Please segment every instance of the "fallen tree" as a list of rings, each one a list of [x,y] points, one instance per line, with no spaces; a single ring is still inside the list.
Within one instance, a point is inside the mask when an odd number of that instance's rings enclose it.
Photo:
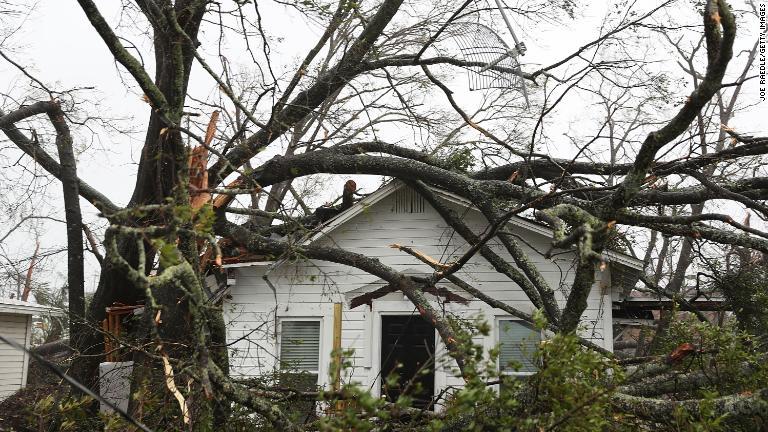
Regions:
[[[220,18],[219,30],[242,31],[223,20],[239,22],[248,41],[247,22],[264,37],[258,5],[254,4],[255,23],[248,21],[241,1],[226,12],[210,1],[136,1],[133,11],[151,26],[155,77],[131,51],[92,0],[79,0],[82,12],[114,59],[141,90],[150,108],[134,192],[128,204],[120,205],[76,175],[67,120],[67,93],[49,91],[50,98],[0,111],[0,130],[26,158],[66,185],[71,316],[74,357],[71,377],[93,389],[104,350],[102,325],[108,305],[144,303],[145,311],[137,338],[130,341],[135,363],[133,400],[128,415],[159,429],[209,430],[220,424],[238,424],[232,405],[256,415],[255,425],[285,430],[382,427],[455,429],[461,427],[571,429],[656,427],[680,422],[764,427],[766,382],[760,363],[765,347],[744,342],[746,336],[728,327],[715,330],[730,348],[692,348],[692,358],[704,366],[694,371],[665,359],[673,343],[689,342],[660,331],[654,351],[635,372],[615,361],[611,353],[576,337],[604,252],[636,232],[650,233],[646,254],[661,270],[646,269],[652,286],[667,281],[663,290],[670,298],[681,293],[697,245],[702,266],[727,255],[701,252],[705,247],[746,249],[768,253],[768,233],[735,220],[731,212],[715,210],[716,202],[726,202],[767,217],[768,179],[762,169],[768,138],[746,136],[724,126],[713,131],[711,126],[732,117],[734,105],[724,106],[725,91],[739,92],[754,58],[754,51],[734,83],[725,81],[734,55],[737,17],[723,0],[708,0],[702,9],[703,25],[694,27],[706,64],[704,73],[694,73],[694,51],[689,56],[694,86],[679,105],[645,119],[644,102],[672,97],[657,86],[647,64],[613,53],[609,47],[623,43],[626,31],[646,31],[668,38],[675,26],[651,24],[672,1],[640,12],[629,9],[609,30],[564,59],[534,72],[509,71],[490,63],[484,68],[512,74],[530,86],[543,85],[534,120],[523,126],[522,140],[504,131],[504,124],[521,113],[513,89],[507,89],[472,116],[460,108],[446,79],[428,68],[479,65],[452,57],[422,57],[437,37],[424,39],[424,30],[434,35],[462,13],[483,15],[483,7],[472,10],[447,3],[411,22],[403,16],[419,7],[395,0],[365,6],[341,0],[334,8],[295,4],[301,13],[325,23],[324,32],[283,88],[278,78],[261,78],[262,92],[236,84],[222,55],[222,74],[214,72],[205,55],[201,27]],[[442,414],[379,401],[352,385],[330,393],[253,387],[229,377],[225,331],[220,308],[210,302],[204,278],[217,273],[228,248],[249,254],[290,260],[311,259],[349,265],[381,278],[393,290],[401,291],[437,330],[467,385],[450,398]],[[295,185],[318,174],[387,176],[405,181],[435,208],[449,227],[470,245],[470,253],[452,264],[436,263],[432,277],[413,277],[357,252],[293,241],[350,205],[355,190],[345,190],[342,205],[312,212]],[[470,337],[431,305],[424,296],[443,277],[488,303],[556,334],[541,350],[542,368],[528,383],[513,383],[483,362]],[[544,124],[562,99],[579,90],[605,97],[608,113],[595,132],[577,141],[577,155],[569,159],[536,147]],[[502,229],[511,217],[525,212],[553,230],[552,248],[576,251],[574,282],[566,287],[550,286],[517,237]],[[82,308],[82,260],[81,215],[73,193],[80,194],[107,222],[98,288],[86,313]],[[541,313],[538,317],[515,310],[459,279],[455,273],[476,253],[520,290]],[[429,187],[438,187],[469,201],[489,221],[486,232],[476,232],[432,195]],[[357,402],[322,419],[300,422],[279,402],[300,397],[318,399],[330,405],[353,399]],[[437,141],[426,151],[380,139],[376,129],[389,122],[421,128]],[[198,64],[220,90],[220,100],[201,104],[189,95],[193,64]],[[721,366],[734,358],[739,385],[723,385]],[[200,111],[216,106],[215,116],[196,124],[187,108],[194,101]],[[50,130],[59,148],[59,160],[50,155],[37,129]],[[683,239],[676,255],[654,246],[658,237]],[[609,140],[611,161],[600,160],[587,149]],[[446,98],[448,110],[422,108],[419,98]],[[493,239],[513,260],[508,263],[487,245]],[[259,64],[271,70],[269,51],[265,44]],[[677,256],[678,266],[662,276],[665,263]],[[597,76],[606,83],[589,90],[586,82]],[[265,160],[259,153],[278,148],[283,153]],[[238,195],[252,199],[248,207],[237,204]],[[554,299],[557,289],[566,297],[562,306]],[[490,383],[511,387],[500,395]],[[638,113],[630,121],[620,107]],[[576,67],[576,74],[558,69],[565,65]],[[219,108],[227,121],[218,126]],[[543,11],[523,10],[535,18]],[[545,11],[557,5],[544,1]]]

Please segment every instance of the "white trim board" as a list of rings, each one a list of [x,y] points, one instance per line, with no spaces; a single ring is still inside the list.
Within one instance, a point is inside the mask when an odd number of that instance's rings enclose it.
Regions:
[[[29,353],[26,349],[23,354],[23,366],[21,378],[21,388],[25,388],[27,383],[29,362]],[[32,328],[32,315],[28,315],[26,323],[25,348],[29,348],[31,346]]]

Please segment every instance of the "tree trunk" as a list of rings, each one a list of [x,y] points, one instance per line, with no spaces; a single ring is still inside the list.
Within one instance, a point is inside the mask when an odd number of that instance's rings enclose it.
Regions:
[[[54,111],[47,113],[56,131],[56,144],[60,161],[61,173],[60,179],[62,183],[65,212],[67,240],[67,270],[69,322],[71,336],[70,341],[76,351],[81,352],[85,349],[81,336],[85,327],[84,319],[85,314],[83,244],[82,218],[80,206],[79,185],[76,167],[76,162],[72,145],[72,138],[63,113],[58,107]]]
[[[152,106],[133,194],[127,208],[136,208],[146,205],[167,203],[167,199],[173,197],[174,190],[179,184],[180,171],[186,168],[186,150],[179,131],[168,128],[159,110]],[[84,330],[83,335],[86,356],[79,357],[73,364],[73,374],[84,383],[93,386],[98,378],[98,364],[102,361],[103,349],[103,335],[97,330],[106,315],[106,308],[114,303],[137,304],[145,301],[145,293],[131,282],[124,271],[113,266],[111,252],[107,250],[97,290],[87,312],[87,321],[92,324],[92,328]],[[174,33],[167,26],[162,29],[155,28],[154,41],[156,70],[155,83],[169,103],[168,111],[178,124],[183,110],[193,59],[193,49],[181,36]],[[192,40],[196,40],[197,34],[205,8],[198,8],[193,16],[187,12],[193,8],[185,6],[185,2],[177,2],[176,6],[178,22]],[[118,238],[118,253],[134,268],[138,268],[139,252],[135,240],[128,238]],[[128,223],[137,227],[163,223],[166,217],[162,212],[152,212],[141,218],[132,218]],[[144,242],[146,273],[150,272],[156,257],[151,244]],[[182,46],[182,65],[178,65],[178,57],[173,55],[176,46]],[[178,66],[182,66],[183,76],[177,76]]]

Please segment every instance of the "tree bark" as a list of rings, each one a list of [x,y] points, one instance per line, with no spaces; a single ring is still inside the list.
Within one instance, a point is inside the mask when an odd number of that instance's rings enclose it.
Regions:
[[[84,319],[85,315],[84,270],[82,216],[79,202],[80,198],[79,185],[72,139],[65,117],[59,106],[55,104],[54,110],[49,111],[48,115],[56,131],[56,144],[61,166],[61,175],[60,179],[63,189],[67,238],[67,261],[68,305],[70,333],[70,342],[77,352],[82,352],[85,348],[81,336],[85,327]]]
[[[179,131],[171,128],[167,125],[168,112],[179,121],[184,106],[194,54],[192,49],[180,35],[173,34],[168,27],[155,26],[154,38],[156,74],[153,84],[168,103],[168,107],[152,107],[138,170],[134,192],[127,207],[134,208],[150,204],[164,204],[178,184],[180,170],[186,167],[186,150]],[[137,287],[126,277],[125,272],[113,265],[111,257],[105,257],[97,290],[87,313],[87,322],[98,324],[106,317],[105,308],[115,303],[136,304],[144,301],[145,293]],[[85,337],[88,356],[79,358],[73,365],[73,372],[76,377],[92,385],[98,376],[98,364],[103,353],[103,335],[92,328]],[[176,18],[189,37],[195,41],[205,9],[189,7],[189,1],[179,1],[174,8],[179,12]],[[139,253],[133,239],[118,239],[118,252],[135,269],[138,265]],[[162,222],[164,215],[155,213],[131,222],[138,226],[145,226]],[[155,256],[151,245],[145,241],[145,259],[144,266],[147,272],[151,271]],[[182,46],[180,58],[173,49]]]

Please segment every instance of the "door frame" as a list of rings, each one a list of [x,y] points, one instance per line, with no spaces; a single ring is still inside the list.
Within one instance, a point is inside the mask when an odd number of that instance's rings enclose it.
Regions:
[[[381,349],[384,344],[383,323],[386,318],[395,318],[397,322],[406,325],[415,320],[419,322],[421,326],[428,326],[432,324],[425,320],[417,311],[412,314],[381,314],[379,319],[382,329],[379,345]],[[436,362],[430,367],[432,371],[430,379],[432,388],[432,393],[425,393],[421,394],[421,398],[428,397],[433,398],[437,392],[435,380],[438,366]],[[436,350],[437,340],[439,336],[434,329],[434,325],[432,325],[432,345],[426,344],[426,352],[423,352],[419,357],[428,353],[434,354]],[[402,336],[408,339],[406,329],[403,327],[395,339],[399,341]],[[385,360],[381,357],[389,357],[390,353],[380,351],[379,359],[381,364],[385,364]],[[430,337],[428,328],[423,328],[424,332],[424,343]],[[404,376],[399,373],[401,379],[416,379],[417,375],[412,375]],[[387,335],[387,339],[391,341],[394,335],[393,329],[390,328]],[[378,388],[381,395],[382,390],[381,379],[384,376],[379,376],[379,381]],[[407,355],[412,350],[406,350],[403,354]],[[410,361],[419,361],[411,357]],[[428,361],[428,356],[424,358]],[[387,359],[391,364],[391,359]],[[424,366],[429,365],[426,362]],[[415,340],[410,341],[415,343]]]
[[[376,397],[381,397],[381,353],[382,331],[382,316],[408,316],[412,311],[418,315],[418,312],[410,301],[405,298],[402,300],[373,300],[371,308],[371,316],[372,320],[370,352],[370,362],[371,366],[370,371],[369,383],[372,395]],[[434,367],[434,381],[433,396],[439,395],[441,389],[445,387],[446,383],[446,373],[437,361]],[[434,350],[436,359],[442,356],[448,352],[435,329],[435,343]],[[429,301],[433,307],[438,307],[437,302]]]

